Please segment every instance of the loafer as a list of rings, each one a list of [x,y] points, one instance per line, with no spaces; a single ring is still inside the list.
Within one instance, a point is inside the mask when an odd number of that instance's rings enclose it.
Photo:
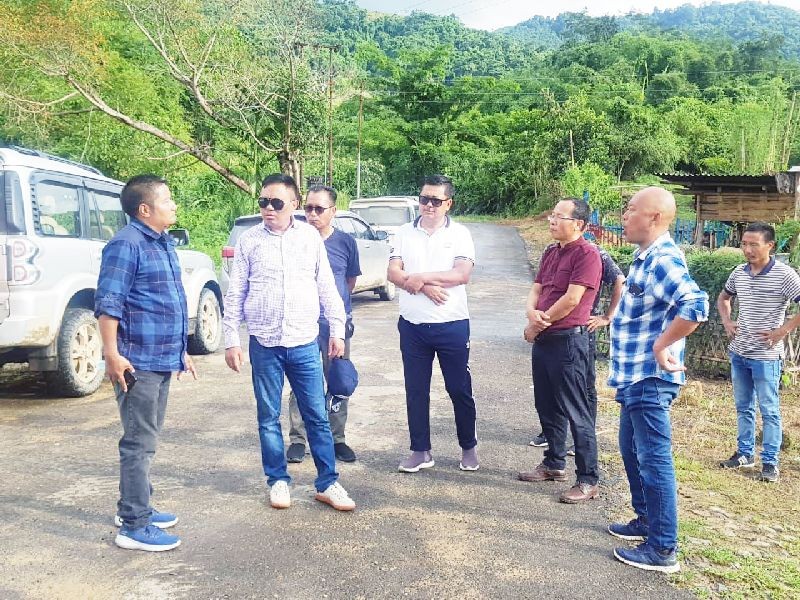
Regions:
[[[292,463],[302,463],[305,457],[306,449],[305,444],[299,443],[292,443],[287,450],[286,455],[287,462]]]
[[[335,443],[334,448],[335,456],[336,460],[343,462],[356,462],[356,454],[346,443],[342,442],[340,443]]]
[[[524,471],[518,473],[518,479],[523,481],[532,482],[555,481],[566,481],[566,470],[552,469],[545,466],[544,463],[540,463],[533,471]]]
[[[579,482],[571,488],[560,495],[559,500],[564,503],[575,504],[585,501],[599,498],[599,489],[597,485],[594,485],[583,482]]]

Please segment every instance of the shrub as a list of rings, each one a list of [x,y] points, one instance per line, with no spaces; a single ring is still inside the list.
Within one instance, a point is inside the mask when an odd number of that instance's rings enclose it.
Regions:
[[[745,261],[741,250],[734,248],[721,248],[713,252],[698,253],[687,256],[687,264],[691,275],[701,289],[707,292],[709,296],[709,302],[713,306],[719,293],[721,292],[728,277],[734,268]]]
[[[607,245],[603,245],[603,247],[608,253],[624,274],[627,274],[633,259],[633,254],[636,248],[632,245],[615,246]]]

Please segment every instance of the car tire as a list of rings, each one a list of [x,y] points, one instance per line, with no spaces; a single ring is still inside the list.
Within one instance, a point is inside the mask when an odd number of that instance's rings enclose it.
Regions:
[[[198,305],[195,330],[188,340],[188,349],[190,354],[210,354],[216,351],[219,347],[222,335],[222,319],[219,301],[214,291],[205,287],[201,292]]]
[[[103,366],[103,347],[98,324],[91,310],[79,308],[65,310],[57,341],[57,370],[45,372],[45,378],[49,393],[56,396],[69,397],[79,397],[91,394],[99,388],[105,374]]]
[[[378,293],[380,299],[384,301],[390,301],[394,299],[396,295],[396,287],[394,283],[387,281],[385,285],[377,290],[377,295]]]

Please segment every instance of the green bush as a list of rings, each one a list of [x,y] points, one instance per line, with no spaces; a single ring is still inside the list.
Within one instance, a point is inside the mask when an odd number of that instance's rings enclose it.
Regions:
[[[709,296],[709,302],[713,306],[729,275],[736,266],[746,261],[740,249],[732,248],[721,248],[713,252],[703,252],[692,254],[687,257],[687,264],[691,275],[701,289],[707,292]]]
[[[636,248],[634,245],[613,246],[604,244],[603,247],[609,254],[614,261],[619,267],[622,270],[623,274],[627,274],[633,259],[633,254]]]

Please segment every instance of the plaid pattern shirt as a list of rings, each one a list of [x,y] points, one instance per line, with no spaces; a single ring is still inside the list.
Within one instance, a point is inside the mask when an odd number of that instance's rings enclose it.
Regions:
[[[316,228],[293,219],[290,227],[281,234],[273,233],[262,223],[243,232],[236,245],[228,289],[224,301],[223,325],[226,348],[241,346],[239,328],[242,322],[246,323],[249,334],[255,337],[263,347],[294,347],[313,342],[319,334],[320,305],[330,325],[331,337],[345,339],[345,314],[343,302],[338,292],[323,241]]]
[[[666,232],[644,250],[636,252],[627,278],[621,301],[611,323],[610,334],[610,363],[608,383],[611,387],[624,388],[645,378],[656,377],[666,381],[681,384],[685,383],[685,372],[667,372],[660,368],[653,354],[653,345],[657,339],[677,316],[687,321],[702,322],[708,318],[708,295],[698,287],[688,272],[684,255]],[[682,363],[684,359],[685,339],[681,339],[669,347],[670,353]]]
[[[119,321],[117,340],[119,353],[130,361],[134,368],[146,371],[166,372],[185,371],[184,355],[187,349],[188,319],[186,298],[181,278],[181,267],[171,238],[165,233],[159,234],[135,218],[128,225],[119,231],[103,250],[97,289],[95,296],[95,316],[107,315]]]

